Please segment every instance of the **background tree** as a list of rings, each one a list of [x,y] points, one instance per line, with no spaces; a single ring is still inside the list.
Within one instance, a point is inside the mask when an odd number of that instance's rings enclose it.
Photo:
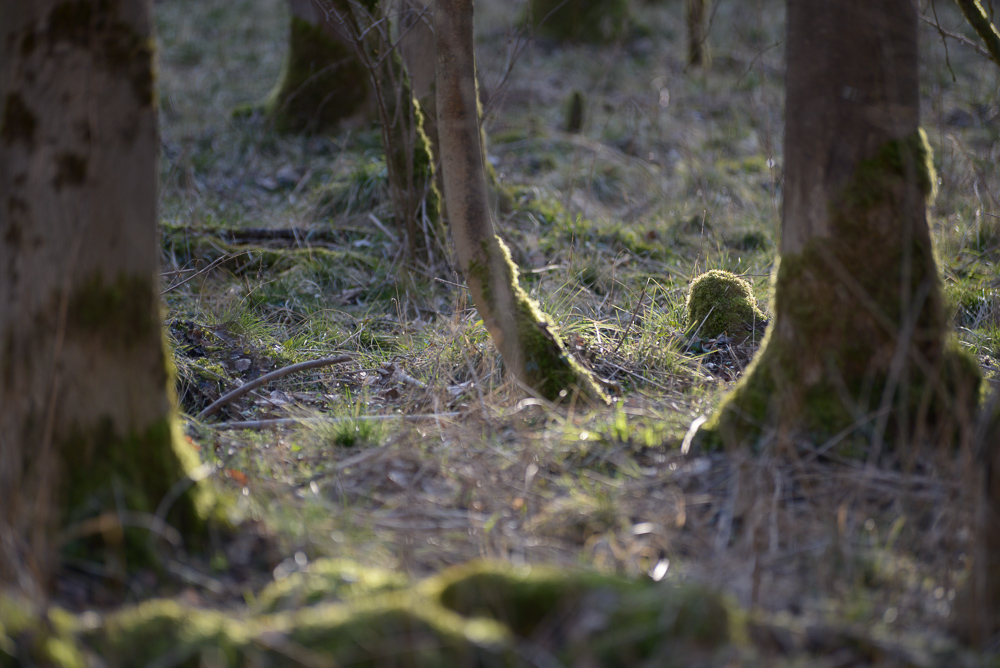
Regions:
[[[361,2],[354,0],[288,0],[292,15],[289,48],[280,80],[265,103],[265,110],[280,130],[324,132],[364,125],[374,119],[380,121],[389,185],[397,227],[405,235],[409,260],[430,274],[446,257],[440,197],[436,181],[432,146],[435,140],[433,123],[428,123],[421,102],[432,97],[433,75],[433,43],[424,6],[419,3]]]
[[[156,208],[158,138],[149,3],[144,0],[110,3],[94,1],[13,0],[0,6],[0,333],[0,582],[32,589],[53,575],[56,546],[68,547],[74,537],[103,540],[109,565],[120,564],[140,545],[122,525],[153,528],[166,511],[182,532],[195,533],[202,527],[196,496],[179,482],[198,459],[177,432],[160,324]]]
[[[706,11],[708,0],[686,0],[685,4],[688,39],[688,63],[697,67],[706,63],[707,40]]]
[[[562,391],[576,389],[594,398],[607,399],[590,374],[569,356],[552,322],[538,308],[519,285],[518,272],[505,245],[495,234],[488,199],[476,85],[472,0],[437,0],[434,12],[438,125],[442,173],[447,207],[458,259],[474,302],[508,369],[522,382],[546,398],[557,399]]]
[[[279,130],[321,132],[362,126],[375,117],[375,106],[368,74],[357,55],[350,31],[340,21],[337,14],[311,0],[289,0],[290,18],[288,49],[279,80],[264,103],[264,110]],[[340,2],[340,9],[347,10],[348,2]]]
[[[784,199],[780,265],[776,270],[772,325],[756,362],[709,422],[710,433],[724,444],[763,443],[776,436],[784,445],[802,441],[871,444],[870,457],[877,458],[887,437],[901,445],[919,438],[942,438],[953,428],[971,423],[978,386],[978,368],[948,345],[947,324],[926,216],[926,202],[934,195],[936,180],[925,135],[920,129],[916,6],[909,0],[882,0],[870,4],[841,0],[822,3],[788,1]]]

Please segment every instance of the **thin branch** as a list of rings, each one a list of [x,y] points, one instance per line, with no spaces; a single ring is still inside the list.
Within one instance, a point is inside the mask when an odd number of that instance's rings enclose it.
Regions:
[[[978,0],[956,0],[956,2],[969,23],[984,42],[990,58],[1000,67],[1000,35],[984,11]]]
[[[947,37],[972,48],[980,55],[989,58],[990,54],[984,47],[976,43],[963,35],[946,30],[937,23],[924,16],[920,16],[921,21],[932,27],[942,35],[942,37]]]
[[[178,282],[163,290],[159,295],[162,296],[180,287],[190,281],[210,271],[227,260],[239,257],[240,255],[249,254],[249,250],[242,253],[224,255],[214,261],[204,268],[198,271],[185,279]]]
[[[308,361],[288,366],[271,372],[261,377],[225,394],[197,415],[195,419],[200,421],[213,414],[219,409],[253,390],[269,382],[283,377],[292,373],[351,361],[353,357],[346,355]]]

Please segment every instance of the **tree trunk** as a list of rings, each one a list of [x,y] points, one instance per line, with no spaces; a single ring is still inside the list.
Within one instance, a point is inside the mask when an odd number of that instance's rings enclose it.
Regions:
[[[757,360],[708,425],[709,442],[762,445],[775,439],[788,446],[805,441],[826,445],[842,453],[879,458],[885,443],[903,444],[922,439],[949,439],[972,420],[979,380],[977,364],[948,343],[947,325],[926,216],[926,204],[936,187],[930,151],[919,125],[917,13],[911,0],[881,0],[877,2],[788,0],[785,178],[781,261],[776,271],[773,322]]]
[[[375,107],[368,76],[355,51],[351,33],[337,17],[350,15],[349,0],[328,3],[312,0],[288,0],[291,13],[288,51],[279,80],[264,104],[265,111],[280,131],[301,132],[333,132],[338,130],[362,127],[375,117]]]
[[[955,0],[965,17],[984,43],[993,61],[1000,67],[1000,35],[978,0]]]
[[[201,530],[195,495],[175,486],[198,459],[177,432],[163,346],[158,285],[156,198],[158,141],[149,6],[145,0],[111,3],[94,0],[8,0],[0,5],[0,289],[0,582],[28,588],[46,581],[54,571],[56,550],[76,535],[92,542],[103,538],[109,564],[133,557],[135,532],[122,532],[122,526],[154,525],[162,500],[173,496],[171,518],[183,532]]]
[[[437,60],[436,81],[439,138],[446,203],[458,258],[473,300],[508,369],[523,383],[545,397],[553,400],[575,389],[601,400],[606,398],[591,376],[568,355],[552,323],[519,286],[517,270],[505,245],[495,234],[489,206],[478,111],[474,55],[472,0],[437,0],[434,13]]]
[[[686,0],[686,15],[688,34],[688,63],[693,66],[702,66],[706,61],[705,53],[707,49],[706,18],[706,10],[707,0]]]
[[[1000,394],[995,390],[981,417],[974,449],[976,469],[971,474],[978,476],[975,543],[970,576],[957,601],[953,630],[967,641],[979,647],[993,645],[1000,630]]]

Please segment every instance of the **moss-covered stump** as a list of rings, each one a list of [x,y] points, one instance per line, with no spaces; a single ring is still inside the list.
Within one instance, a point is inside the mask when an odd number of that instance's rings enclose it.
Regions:
[[[628,29],[630,16],[628,0],[531,0],[527,9],[526,18],[528,23],[542,36],[562,42],[607,43],[622,37]]]
[[[878,457],[890,451],[904,452],[914,443],[954,443],[970,436],[981,379],[977,362],[950,339],[931,241],[922,208],[924,197],[932,197],[936,181],[923,131],[903,139],[889,141],[858,164],[829,207],[829,234],[805,240],[798,252],[784,252],[776,271],[773,321],[758,357],[698,437],[704,445],[797,447],[803,444],[848,457]]]
[[[690,334],[704,338],[716,338],[725,334],[741,343],[757,331],[762,331],[766,325],[766,316],[759,308],[750,284],[737,275],[722,270],[711,270],[695,278],[689,289],[686,305],[688,330]]]
[[[288,53],[285,59],[279,81],[263,104],[264,111],[280,132],[320,132],[337,130],[341,124],[357,117],[369,117],[372,111],[369,75],[347,43],[336,38],[321,26],[294,15],[291,18]]]

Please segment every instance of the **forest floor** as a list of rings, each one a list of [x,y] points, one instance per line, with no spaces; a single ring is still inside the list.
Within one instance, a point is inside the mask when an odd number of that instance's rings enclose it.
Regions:
[[[708,69],[686,67],[683,4],[664,0],[635,3],[629,35],[602,47],[526,41],[518,31],[518,0],[477,2],[477,48],[491,162],[508,197],[495,219],[521,270],[524,287],[558,323],[574,354],[617,389],[613,407],[593,406],[581,397],[559,407],[536,399],[510,382],[455,270],[431,277],[407,269],[392,218],[380,133],[373,127],[330,136],[279,135],[259,113],[236,119],[233,109],[262,100],[277,80],[287,39],[287,8],[282,0],[172,0],[156,2],[162,116],[161,201],[166,317],[188,435],[218,471],[212,481],[250,534],[213,569],[178,568],[188,598],[209,605],[251,601],[260,587],[334,556],[418,580],[474,559],[588,570],[660,582],[701,582],[721,591],[743,611],[799,631],[774,642],[775,662],[793,665],[958,665],[947,634],[968,566],[972,512],[967,453],[917,452],[904,471],[820,456],[791,461],[769,454],[681,454],[680,445],[694,419],[709,413],[752,358],[756,346],[686,337],[684,305],[689,280],[706,269],[724,269],[745,276],[766,311],[779,237],[783,146],[783,2],[713,2]],[[922,113],[941,182],[931,220],[958,339],[995,379],[1000,352],[1000,171],[1000,121],[997,68],[972,49],[921,25]],[[201,419],[194,417],[223,394],[278,367],[344,354],[349,361],[285,376]],[[584,93],[584,125],[579,135],[564,131],[565,106],[575,89]],[[944,30],[973,37],[951,5],[936,10]],[[155,592],[157,583],[132,582],[136,599]]]

